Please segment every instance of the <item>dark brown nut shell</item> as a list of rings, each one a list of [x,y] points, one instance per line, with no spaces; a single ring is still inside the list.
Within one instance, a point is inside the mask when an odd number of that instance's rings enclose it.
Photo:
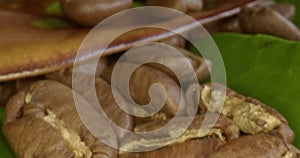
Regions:
[[[195,11],[201,11],[203,7],[203,1],[201,0],[171,0],[173,1],[167,0],[147,0],[146,3],[146,5],[157,6],[167,7],[170,8],[175,9],[182,12]]]
[[[256,7],[254,8],[243,8],[240,14],[239,15],[240,26],[242,27],[243,32],[251,34],[255,34],[259,33],[268,34],[280,37],[291,40],[300,40],[300,32],[298,28],[294,24],[284,17],[279,13],[270,8],[266,7]]]
[[[111,83],[111,78],[113,69],[117,61],[122,54],[121,53],[119,54],[111,55],[104,58],[101,58],[100,62],[98,64],[97,72],[99,73],[96,75],[103,79],[109,83]]]
[[[220,140],[216,138],[212,138],[207,138],[199,139],[195,140],[191,140],[184,143],[172,145],[173,146],[167,146],[160,149],[148,152],[136,153],[128,153],[119,155],[119,158],[156,158],[160,157],[165,158],[181,158],[185,157],[190,158],[205,158],[211,153],[223,144],[224,143]]]
[[[287,142],[291,143],[294,139],[294,133],[288,125],[288,123],[286,119],[277,111],[269,106],[264,104],[259,101],[255,99],[243,96],[232,90],[228,88],[226,88],[226,95],[227,97],[231,97],[239,99],[248,104],[249,103],[262,108],[265,112],[278,119],[281,123],[276,127],[267,133],[274,135],[283,139]],[[214,83],[211,84],[207,84],[203,85],[206,86],[211,87],[212,85],[213,84],[216,91],[217,90],[223,87],[224,89],[224,86],[220,84]],[[205,112],[207,111],[203,98],[201,98],[199,104],[202,111]],[[201,95],[203,95],[203,91],[202,89]]]
[[[0,83],[0,106],[5,106],[10,97],[16,93],[16,91],[15,82],[13,81],[9,82]]]
[[[296,156],[296,153],[288,148],[287,144],[281,139],[277,137],[272,136],[265,134],[260,134],[256,135],[249,135],[241,137],[230,142],[224,145],[207,157],[210,158],[221,158],[219,157],[226,158],[250,158],[248,157],[263,158],[269,157],[276,158],[281,158],[285,156],[287,154],[291,154],[295,156]]]
[[[120,11],[130,8],[132,4],[132,0],[87,0],[83,1],[79,0],[60,0],[64,15],[78,23],[85,26],[94,26],[96,25],[104,19]]]
[[[28,89],[31,85],[32,84],[40,80],[44,80],[46,78],[43,76],[39,76],[35,77],[30,77],[16,80],[15,86],[17,91],[20,91],[24,89]]]
[[[69,88],[57,82],[44,80],[37,82],[30,86],[30,89],[26,91],[21,91],[8,101],[3,124],[3,133],[17,157],[31,157],[35,156],[40,157],[76,157],[75,150],[83,150],[82,148],[71,148],[73,139],[68,139],[64,137],[64,132],[77,137],[79,139],[81,146],[79,147],[84,147],[85,152],[81,153],[87,154],[86,150],[89,150],[92,156],[98,157],[100,156],[107,157],[117,157],[117,150],[107,146],[101,142],[90,133],[83,124],[76,110],[74,103],[72,90]],[[107,136],[116,137],[113,130],[107,122],[99,119],[99,123],[103,125],[103,135]],[[79,94],[75,95],[79,98],[80,105],[85,106],[89,105]],[[55,123],[46,121],[51,116]],[[117,143],[115,139],[111,139],[111,143]],[[55,125],[52,124],[59,123],[59,121],[61,126]]]

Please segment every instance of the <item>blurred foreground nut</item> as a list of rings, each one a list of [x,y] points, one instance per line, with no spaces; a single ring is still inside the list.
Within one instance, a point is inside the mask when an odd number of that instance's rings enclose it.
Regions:
[[[157,6],[167,7],[170,8],[175,9],[182,12],[187,13],[185,12],[196,11],[201,11],[203,7],[203,1],[201,0],[147,0],[146,3],[146,5]]]
[[[270,8],[266,7],[256,7],[252,8],[243,8],[239,16],[240,25],[244,33],[255,34],[259,33],[268,34],[284,38],[290,40],[300,40],[300,32],[298,28],[291,22],[279,13]]]
[[[230,142],[224,145],[207,157],[210,158],[250,158],[248,157],[263,158],[269,157],[276,158],[296,158],[300,155],[298,155],[298,151],[294,149],[287,144],[282,140],[279,138],[265,134],[258,134],[256,135],[249,135],[241,137]]]
[[[83,0],[85,1],[79,0],[60,0],[62,7],[64,15],[78,23],[85,26],[94,26],[96,25],[104,19],[120,11],[130,8],[132,4],[132,0]]]
[[[71,89],[57,82],[44,80],[37,82],[31,85],[29,89],[21,91],[11,98],[7,106],[4,118],[3,127],[3,134],[17,157],[54,157],[75,158],[108,157],[117,158],[117,150],[114,149],[102,143],[90,133],[84,125],[79,116],[74,105],[73,94]],[[97,123],[101,124],[102,128],[100,135],[104,138],[109,137],[108,141],[117,145],[115,133],[108,123],[103,120],[98,120]],[[90,106],[88,102],[82,97],[76,93],[80,105],[84,109],[88,109]]]

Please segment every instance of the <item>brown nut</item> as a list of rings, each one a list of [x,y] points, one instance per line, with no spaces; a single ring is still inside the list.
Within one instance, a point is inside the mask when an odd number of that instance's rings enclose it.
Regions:
[[[229,141],[238,138],[240,134],[240,132],[238,128],[231,119],[228,118],[223,116],[220,116],[216,123],[214,124],[213,128],[218,129],[219,129],[222,131],[222,135],[224,135],[224,141]],[[146,132],[158,129],[162,127],[170,121],[170,119],[163,121],[155,121],[144,124],[143,125],[135,126],[134,131],[137,132]],[[187,130],[196,130],[200,129],[205,116],[206,115],[196,115],[191,124]],[[180,127],[186,123],[186,121],[188,118],[183,117],[179,119],[179,122],[176,122],[176,126]]]
[[[237,16],[233,16],[235,17],[231,17],[221,20],[219,23],[220,27],[220,31],[225,32],[238,32],[238,33],[242,32],[240,25],[239,20]]]
[[[172,145],[173,146],[167,146],[160,149],[148,152],[136,153],[131,153],[121,154],[120,153],[119,158],[156,158],[160,157],[165,158],[181,158],[185,157],[192,158],[205,158],[211,153],[223,144],[220,140],[216,138],[212,138],[208,137],[208,138],[199,139],[195,140],[191,140],[184,143]]]
[[[188,64],[186,64],[186,60],[188,60],[191,64],[197,77],[199,82],[200,82],[208,78],[209,74],[209,70],[212,66],[211,62],[210,61],[199,56],[187,50],[180,48],[176,47],[172,47],[174,48],[183,55],[186,58],[182,58],[178,56],[170,56],[169,52],[170,53],[174,53],[174,50],[170,49],[166,50],[160,54],[154,53],[151,55],[151,59],[155,61],[158,61],[164,64],[164,65],[153,63],[146,64],[166,73],[174,79],[177,80],[177,78],[181,78],[183,80],[187,82],[191,82],[192,79],[187,70],[188,69],[190,68]],[[131,63],[136,63],[144,60],[145,56],[141,53],[142,54],[137,54],[134,59],[132,58],[128,58],[127,61]],[[177,72],[178,72],[179,76],[176,76],[174,72],[168,67],[165,67],[168,65],[172,65]],[[156,47],[158,48],[162,47],[158,44],[153,44],[154,48],[153,52],[154,51],[156,51]],[[126,57],[126,53],[125,56]]]
[[[174,138],[174,135],[171,134],[184,130],[180,128],[186,123],[189,118],[185,117],[178,117],[178,122],[175,122],[177,126],[171,127],[168,131],[167,129],[158,134],[154,132],[152,136],[146,138],[142,138],[135,140],[130,140],[130,139],[123,141],[123,144],[121,144],[121,149],[146,149],[150,147],[157,147],[162,145],[166,143],[165,141],[175,139],[172,143],[160,149],[148,152],[136,153],[127,153],[121,152],[120,155],[122,157],[183,157],[206,157],[210,153],[226,142],[239,137],[239,131],[238,127],[234,125],[233,121],[225,117],[221,116],[217,122],[211,130],[207,134],[201,133],[200,129],[204,119],[204,115],[197,115],[194,119],[189,127],[185,130],[183,134],[177,138]],[[160,128],[166,124],[171,119],[164,121],[155,121],[142,125],[135,127],[134,132],[148,132]]]
[[[114,78],[119,85],[119,89],[120,94],[124,96],[125,100],[130,100],[129,96],[127,96],[126,87],[129,83],[129,91],[131,96],[134,101],[141,105],[145,105],[149,103],[151,99],[148,92],[150,87],[153,84],[158,83],[165,87],[166,91],[161,91],[157,89],[155,98],[152,102],[161,102],[163,98],[161,96],[165,95],[166,99],[165,103],[161,111],[167,114],[175,115],[178,111],[180,106],[183,110],[185,107],[184,98],[181,99],[181,90],[178,84],[169,76],[163,72],[160,71],[147,65],[143,65],[139,67],[131,74],[130,79],[128,84],[125,78],[126,74],[121,74],[129,72],[130,67],[135,64],[124,63],[120,63],[120,74]],[[151,108],[158,108],[156,107],[148,107]]]
[[[113,95],[111,87],[107,82],[100,78],[96,77],[95,80],[95,87],[97,95],[98,100],[103,110],[108,118],[115,124],[123,129],[130,130],[132,130],[133,126],[133,118],[119,107],[114,98],[115,97],[121,98],[121,96],[120,95],[116,96]],[[72,70],[73,69],[69,68],[68,69],[64,69],[47,75],[47,78],[53,80],[58,81],[70,87],[72,87]],[[84,97],[87,98],[91,96],[92,95],[92,91],[88,90],[90,91],[85,91],[84,94],[80,94]],[[89,78],[83,74],[82,73],[80,80],[90,79]],[[117,136],[124,136],[121,134]]]
[[[233,119],[233,120],[240,129],[242,131],[247,134],[268,133],[275,135],[283,139],[288,142],[292,142],[294,138],[294,134],[292,130],[288,126],[286,119],[278,112],[274,109],[254,99],[243,96],[230,89],[225,87],[226,91],[225,101],[221,112],[223,115]],[[219,100],[223,93],[219,91],[220,88],[224,88],[224,86],[220,84],[213,83],[214,89],[213,91],[211,90],[212,84],[205,84],[201,92],[201,100],[200,104],[203,111],[206,111],[209,106],[215,106],[214,104],[210,105],[210,99],[212,96],[212,100]]]
[[[288,147],[288,146],[284,141],[279,138],[265,134],[258,134],[256,135],[249,135],[241,137],[230,142],[224,145],[207,157],[210,158],[221,158],[219,157],[226,158],[250,158],[248,157],[263,158],[269,157],[276,158],[288,157],[290,158],[297,157],[297,153],[292,149]]]
[[[203,1],[201,0],[171,0],[173,1],[167,0],[147,0],[146,3],[146,5],[159,6],[167,7],[170,8],[175,9],[177,10],[185,13],[191,11],[201,11],[203,7]]]
[[[253,8],[243,8],[239,16],[240,25],[244,33],[255,34],[259,33],[268,34],[280,37],[291,40],[300,40],[300,33],[299,29],[295,25],[280,14],[272,9],[267,7],[257,7]]]
[[[293,21],[295,16],[296,12],[295,6],[287,3],[276,3],[270,6],[270,7],[279,13],[287,19],[291,21]]]
[[[64,15],[78,23],[85,26],[94,26],[98,24],[99,22],[108,17],[111,15],[123,10],[130,8],[132,4],[132,0],[84,0],[86,1],[78,0],[60,0]]]
[[[119,57],[119,54],[115,54],[117,55],[112,55],[105,58],[103,59],[105,60],[100,59],[103,60],[99,62],[98,65],[101,68],[97,68],[98,73],[99,72],[97,76],[99,76],[99,77],[104,79],[105,80],[109,83],[111,83],[111,77],[113,69]]]
[[[117,150],[105,145],[92,135],[83,124],[77,112],[74,104],[73,93],[71,89],[57,82],[44,80],[37,82],[31,85],[29,90],[23,90],[13,97],[8,103],[5,114],[3,125],[3,134],[17,157],[62,157],[71,158],[107,156],[115,158],[117,155]],[[102,138],[109,137],[113,139],[107,140],[117,145],[117,140],[114,132],[108,123],[102,120],[98,120],[98,123],[103,126],[103,131],[101,131]],[[86,108],[90,106],[88,102],[84,98],[77,94],[76,95],[80,106]]]

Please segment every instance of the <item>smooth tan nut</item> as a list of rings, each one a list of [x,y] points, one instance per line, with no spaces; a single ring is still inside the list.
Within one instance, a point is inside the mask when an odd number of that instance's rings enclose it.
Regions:
[[[157,6],[161,6],[170,8],[175,9],[182,12],[197,11],[201,11],[203,7],[203,1],[201,0],[148,0],[147,2],[146,0],[146,5]]]
[[[238,17],[239,17],[240,25],[243,31],[243,32],[251,34],[256,34],[260,33],[273,35],[276,36],[290,40],[300,40],[300,32],[298,28],[291,22],[279,13],[268,7],[256,7],[252,8],[243,8],[241,12]]]
[[[64,15],[78,23],[85,26],[94,26],[104,19],[120,11],[130,8],[132,4],[132,0],[83,0],[85,1],[79,0],[60,0]]]

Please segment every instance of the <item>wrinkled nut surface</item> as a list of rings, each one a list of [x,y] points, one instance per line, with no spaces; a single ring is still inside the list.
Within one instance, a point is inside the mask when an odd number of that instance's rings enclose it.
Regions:
[[[94,137],[85,127],[81,121],[75,107],[73,99],[73,94],[71,89],[57,82],[44,80],[37,82],[30,86],[30,89],[26,91],[21,91],[12,98],[10,100],[7,106],[3,124],[3,133],[17,157],[64,157],[69,158],[73,157],[77,158],[88,157],[117,157],[117,150],[107,146]],[[102,124],[103,126],[102,134],[107,137],[116,138],[115,133],[108,123],[102,120],[98,120],[98,123]],[[80,101],[80,105],[87,106],[88,104],[85,99],[78,95]],[[113,143],[117,143],[117,139],[109,139]]]
[[[221,140],[226,142],[234,139],[238,138],[240,133],[239,129],[232,120],[226,117],[222,116],[220,116],[220,117],[217,121],[213,127],[215,129],[219,129],[221,132],[223,134],[218,136]],[[170,119],[162,121],[155,121],[147,123],[137,126],[135,126],[134,131],[135,132],[145,132],[152,131],[158,129],[162,127],[170,121]],[[206,115],[196,115],[191,124],[188,128],[187,131],[199,130],[200,129],[205,116]],[[181,117],[180,118],[178,122],[176,122],[176,126],[180,127],[186,123],[186,120],[189,118]],[[197,133],[196,135],[196,139],[198,137]],[[179,127],[178,129],[174,129],[176,130],[180,130]],[[166,135],[168,135],[167,131],[166,130]]]
[[[114,98],[115,97],[121,98],[121,96],[120,95],[116,96],[113,95],[111,88],[111,86],[105,81],[101,78],[97,77],[95,79],[95,87],[98,100],[106,116],[115,124],[123,129],[130,130],[132,130],[133,126],[133,120],[132,116],[128,114],[121,109],[116,102]],[[58,81],[70,87],[72,87],[72,69],[70,68],[68,69],[64,69],[47,75],[47,78],[53,80]],[[87,98],[92,95],[92,92],[89,88],[88,91],[85,91],[84,94],[80,94],[84,97]],[[88,76],[83,75],[79,75],[80,79],[78,80],[85,82],[87,82],[83,80],[89,80]],[[124,135],[120,134],[122,135],[117,135],[122,137]],[[125,104],[127,103],[122,103]]]
[[[135,140],[125,140],[126,144],[121,144],[121,150],[138,149],[146,149],[150,147],[157,147],[171,141],[171,143],[164,147],[160,149],[152,151],[139,153],[131,153],[121,152],[120,155],[122,157],[173,157],[204,157],[228,141],[239,137],[239,130],[229,118],[223,117],[220,118],[215,125],[208,134],[201,133],[200,129],[202,122],[204,118],[204,115],[200,115],[195,117],[193,121],[187,130],[180,136],[174,140],[176,133],[180,132],[185,129],[180,129],[181,125],[185,124],[188,118],[184,117],[180,117],[176,123],[176,127],[172,127],[168,130],[164,131],[159,135],[153,133],[152,137],[148,138],[143,138]],[[169,120],[164,121],[155,121],[141,125],[135,127],[134,132],[148,132],[159,128],[165,125]]]
[[[85,26],[94,26],[104,19],[120,11],[130,8],[132,4],[132,0],[84,0],[86,1],[78,0],[60,0],[62,7],[64,15],[78,23]]]
[[[260,158],[272,157],[273,158],[297,158],[297,151],[293,150],[293,149],[288,147],[288,146],[284,141],[277,137],[272,136],[265,134],[258,134],[256,135],[250,135],[244,136],[227,143],[208,156],[208,158],[247,158],[251,157]]]
[[[266,7],[256,7],[252,8],[243,8],[239,16],[240,25],[243,31],[243,32],[251,34],[261,33],[268,34],[280,37],[291,40],[300,40],[300,32],[298,28],[291,22],[279,13],[270,8]]]
[[[225,116],[229,117],[234,121],[241,131],[248,134],[267,133],[272,133],[277,135],[277,136],[282,138],[288,142],[291,142],[294,138],[294,134],[288,126],[287,122],[283,116],[275,110],[254,99],[245,97],[227,88],[224,105],[221,113]],[[223,87],[223,85],[213,83],[214,87],[215,87],[213,91],[211,90],[212,84],[208,84],[204,85],[201,94],[201,104],[200,108],[204,107],[203,111],[207,110],[209,106],[217,106],[210,103],[210,98],[214,100],[219,100],[222,94],[219,90],[218,92],[218,87]]]
[[[176,144],[175,144],[171,146],[167,146],[160,149],[148,152],[138,153],[131,153],[121,154],[120,153],[119,158],[154,158],[158,157],[167,158],[181,158],[185,157],[192,158],[205,158],[211,153],[223,144],[224,143],[220,140],[216,138],[212,137],[211,137],[199,139],[194,140],[190,140],[184,143]]]

